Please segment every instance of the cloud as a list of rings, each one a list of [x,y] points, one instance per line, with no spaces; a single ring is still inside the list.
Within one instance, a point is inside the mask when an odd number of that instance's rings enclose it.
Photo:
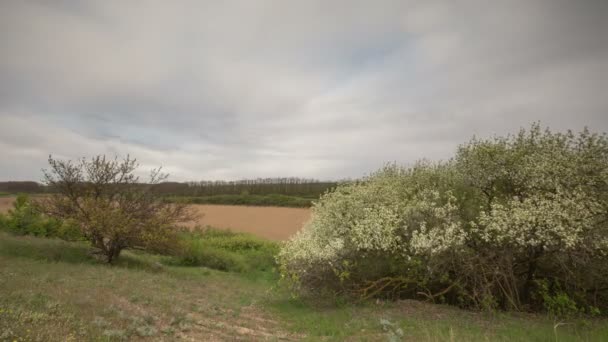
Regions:
[[[588,126],[597,131],[608,131],[606,84],[608,79],[607,6],[605,1],[519,1],[490,4],[484,1],[306,1],[299,2],[269,1],[148,1],[133,3],[118,1],[8,1],[0,4],[0,149],[0,179],[38,179],[48,153],[69,158],[105,153],[133,154],[146,166],[165,165],[175,180],[281,176],[301,176],[328,179],[362,176],[390,160],[408,164],[420,158],[447,159],[458,144],[475,135],[506,134],[537,120],[558,130]]]

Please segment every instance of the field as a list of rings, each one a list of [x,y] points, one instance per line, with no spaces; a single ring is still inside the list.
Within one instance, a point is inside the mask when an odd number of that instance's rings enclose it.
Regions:
[[[193,204],[191,206],[197,215],[197,220],[189,225],[211,226],[224,229],[228,229],[239,232],[247,232],[265,238],[273,240],[285,240],[297,232],[308,219],[310,215],[310,209],[304,208],[269,207],[247,206],[207,205],[201,205]],[[6,213],[12,206],[15,197],[0,197],[0,213]]]
[[[12,206],[13,201],[14,203],[14,197],[12,197],[0,196],[0,213],[6,213]]]
[[[236,273],[215,271],[207,268],[170,266],[164,262],[164,257],[142,253],[126,252],[115,266],[107,266],[92,258],[85,244],[29,237],[16,237],[0,232],[0,341],[118,341],[122,340],[249,341],[291,341],[295,340],[318,341],[577,341],[608,341],[608,321],[591,319],[559,321],[540,315],[475,312],[410,300],[394,302],[373,301],[356,304],[344,304],[339,301],[311,302],[295,298],[277,284],[278,276],[273,272]]]
[[[310,216],[310,209],[304,208],[257,207],[247,206],[207,205],[192,205],[192,207],[200,217],[195,223],[204,226],[211,226],[217,228],[229,229],[240,232],[247,232],[265,238],[275,240],[286,240],[298,231]]]
[[[171,202],[181,202],[193,204],[208,204],[231,205],[263,206],[286,207],[304,208],[311,207],[314,200],[318,199],[318,197],[312,197],[290,196],[278,194],[257,195],[243,194],[220,194],[222,195],[200,196],[166,196],[164,201]]]

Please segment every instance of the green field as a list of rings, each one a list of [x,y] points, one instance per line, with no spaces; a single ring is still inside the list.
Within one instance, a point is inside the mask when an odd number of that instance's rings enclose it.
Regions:
[[[278,284],[278,277],[272,269],[245,269],[238,272],[224,272],[202,267],[183,266],[168,257],[126,251],[113,267],[101,263],[92,256],[87,244],[32,237],[21,237],[0,233],[0,341],[53,341],[174,340],[178,339],[201,340],[270,340],[441,341],[608,341],[608,321],[588,319],[556,320],[540,315],[475,312],[415,301],[385,302],[369,302],[358,304],[343,304],[335,301],[318,303],[295,299]],[[240,249],[250,248],[241,234],[217,236],[202,244],[210,248],[223,248],[228,253],[248,253]]]
[[[222,195],[202,196],[169,196],[165,197],[165,200],[171,202],[183,202],[191,204],[204,204],[227,205],[267,206],[284,207],[310,207],[316,198],[292,196],[276,194],[262,195],[237,195],[226,194]]]

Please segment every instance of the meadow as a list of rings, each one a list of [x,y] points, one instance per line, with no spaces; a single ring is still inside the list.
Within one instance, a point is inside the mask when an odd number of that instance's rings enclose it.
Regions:
[[[606,229],[608,201],[608,136],[588,132],[555,134],[536,125],[509,137],[470,141],[459,148],[454,158],[447,162],[420,162],[410,168],[390,163],[360,181],[341,183],[315,201],[313,209],[251,206],[192,205],[192,198],[169,200],[153,188],[165,179],[152,171],[149,183],[140,183],[133,173],[138,163],[128,157],[121,161],[98,155],[77,165],[68,161],[48,159],[54,174],[45,173],[46,185],[58,191],[44,197],[0,197],[0,230],[0,340],[15,341],[225,340],[490,341],[608,341],[608,237]],[[226,194],[243,198],[252,194]],[[224,190],[235,184],[219,184]]]
[[[211,341],[239,340],[368,341],[604,341],[608,339],[608,321],[600,319],[555,320],[546,315],[536,314],[467,311],[444,305],[408,300],[390,302],[378,300],[350,303],[341,300],[317,301],[298,299],[279,285],[279,277],[273,267],[242,269],[238,271],[221,271],[206,267],[183,266],[170,257],[135,251],[126,251],[113,267],[100,262],[90,253],[90,247],[84,243],[5,234],[0,232],[0,341],[73,341],[170,340]],[[206,243],[229,254],[247,256],[244,240],[260,241],[248,235],[234,234],[221,237],[212,234]]]

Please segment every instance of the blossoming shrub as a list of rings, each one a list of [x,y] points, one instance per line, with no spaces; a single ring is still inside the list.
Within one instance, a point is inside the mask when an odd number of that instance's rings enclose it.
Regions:
[[[605,135],[591,134],[586,130],[576,135],[572,133],[553,133],[534,124],[529,130],[522,130],[517,135],[486,140],[474,139],[460,147],[452,161],[436,164],[421,162],[410,168],[389,165],[361,181],[339,186],[335,191],[326,194],[313,206],[313,216],[302,231],[284,245],[277,258],[284,278],[301,294],[318,294],[324,291],[367,297],[378,296],[425,298],[466,306],[512,309],[541,310],[548,307],[547,298],[566,297],[582,311],[595,312],[599,309],[608,309],[608,140]]]

